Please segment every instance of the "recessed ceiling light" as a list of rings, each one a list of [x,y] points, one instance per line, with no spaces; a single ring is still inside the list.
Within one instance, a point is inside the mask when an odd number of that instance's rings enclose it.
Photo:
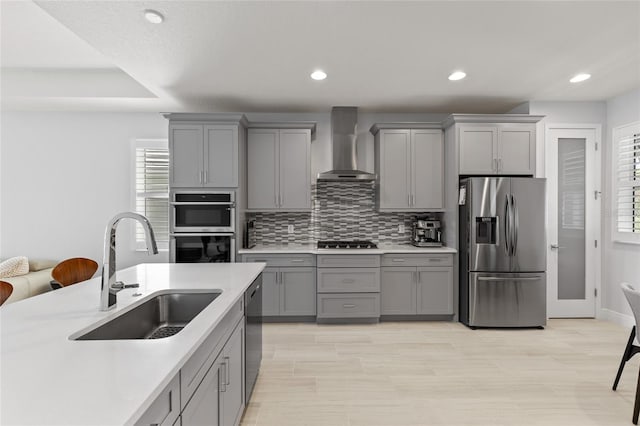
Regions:
[[[585,73],[581,73],[576,75],[569,80],[572,83],[576,83],[584,81],[590,78],[592,76],[589,74]]]
[[[454,71],[448,78],[449,80],[454,81],[460,80],[465,78],[467,74],[462,71]]]
[[[144,15],[147,20],[151,23],[155,24],[159,24],[163,22],[164,20],[164,16],[160,13],[154,10],[148,9],[144,11]]]
[[[326,79],[327,75],[326,73],[320,70],[316,70],[310,75],[312,79],[317,80],[322,80]]]

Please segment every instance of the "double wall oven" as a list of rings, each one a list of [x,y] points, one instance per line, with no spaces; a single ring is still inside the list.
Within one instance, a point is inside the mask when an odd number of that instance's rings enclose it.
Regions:
[[[235,191],[175,190],[170,193],[170,261],[177,263],[226,263],[235,261]]]

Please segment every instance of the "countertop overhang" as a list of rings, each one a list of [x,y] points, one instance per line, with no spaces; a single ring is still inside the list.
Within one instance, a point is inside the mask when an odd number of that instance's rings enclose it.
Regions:
[[[140,283],[140,288],[119,291],[117,306],[109,312],[99,312],[100,277],[4,306],[0,310],[0,424],[63,425],[112,425],[133,424],[148,407],[226,314],[265,267],[265,263],[231,264],[142,264],[117,272],[117,279],[129,283]],[[167,339],[147,340],[73,341],[70,336],[110,317],[114,317],[156,292],[166,290],[196,289],[200,290],[219,289],[223,292],[179,333]]]

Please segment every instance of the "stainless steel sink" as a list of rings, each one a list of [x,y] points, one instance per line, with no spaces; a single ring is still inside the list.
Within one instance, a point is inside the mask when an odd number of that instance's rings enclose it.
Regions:
[[[221,294],[221,291],[198,292],[190,292],[183,291],[160,294],[144,302],[135,308],[120,315],[106,323],[78,337],[73,338],[73,340],[109,340],[132,339],[153,339],[169,337],[179,332],[195,317]]]

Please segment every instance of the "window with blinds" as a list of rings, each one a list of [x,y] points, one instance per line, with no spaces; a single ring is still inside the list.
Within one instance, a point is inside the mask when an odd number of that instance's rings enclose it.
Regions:
[[[159,248],[168,249],[169,233],[168,203],[169,185],[169,155],[167,141],[146,141],[137,140],[135,150],[135,211],[148,218],[154,231]],[[146,249],[146,244],[144,231],[140,225],[136,224],[135,238],[137,249]]]
[[[634,242],[640,242],[640,122],[614,129],[614,140],[616,148],[614,159],[616,190],[615,205],[615,222],[616,240]]]

